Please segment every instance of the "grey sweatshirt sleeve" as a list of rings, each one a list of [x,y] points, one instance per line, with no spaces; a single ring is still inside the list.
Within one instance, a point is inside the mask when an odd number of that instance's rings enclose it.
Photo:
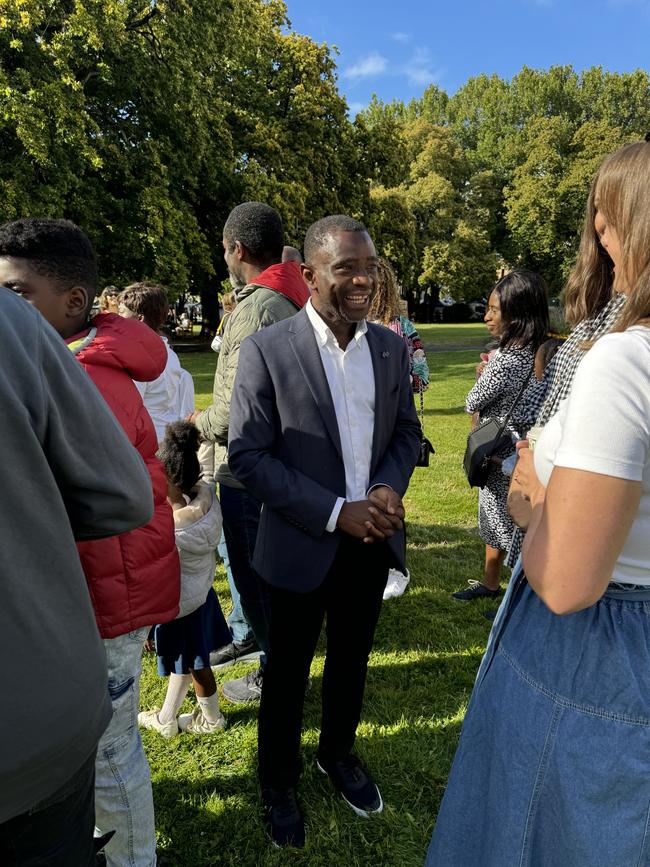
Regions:
[[[117,535],[148,523],[153,516],[153,500],[151,480],[143,460],[127,438],[102,396],[56,332],[45,321],[40,322],[39,343],[43,412],[39,421],[43,426],[41,433],[44,450],[64,501],[75,538],[85,540]]]

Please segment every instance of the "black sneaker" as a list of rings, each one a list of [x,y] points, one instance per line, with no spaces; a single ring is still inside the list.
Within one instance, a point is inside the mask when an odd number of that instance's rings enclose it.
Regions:
[[[263,670],[259,668],[239,678],[225,682],[222,687],[222,692],[225,698],[232,703],[237,704],[246,704],[259,702],[261,697]]]
[[[462,601],[470,601],[481,598],[497,599],[504,591],[500,588],[493,591],[480,582],[475,580],[468,580],[469,585],[468,589],[455,592],[451,595],[454,599]]]
[[[494,609],[492,610],[484,611],[482,612],[482,616],[486,619],[493,622],[496,618],[497,612],[498,614],[498,609]]]
[[[305,832],[304,819],[296,798],[295,789],[278,790],[270,788],[265,788],[262,793],[264,820],[269,834],[274,845],[278,848],[288,846],[303,848],[305,844]]]
[[[383,801],[378,788],[367,770],[363,768],[359,760],[355,756],[351,755],[346,758],[329,764],[322,764],[321,760],[317,760],[317,768],[329,777],[334,786],[346,802],[358,816],[368,818],[372,815],[380,813],[383,809]]]
[[[237,662],[250,660],[258,658],[263,654],[254,637],[248,641],[240,643],[232,642],[210,653],[210,667],[217,669],[227,667]]]

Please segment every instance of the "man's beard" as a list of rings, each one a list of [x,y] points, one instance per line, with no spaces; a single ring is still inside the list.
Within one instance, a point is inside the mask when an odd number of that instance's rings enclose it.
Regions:
[[[351,319],[337,306],[330,301],[325,303],[325,312],[332,322],[343,322],[347,324],[357,324],[358,320]]]
[[[229,271],[229,280],[236,297],[238,292],[244,288],[246,284],[244,280],[236,275]]]

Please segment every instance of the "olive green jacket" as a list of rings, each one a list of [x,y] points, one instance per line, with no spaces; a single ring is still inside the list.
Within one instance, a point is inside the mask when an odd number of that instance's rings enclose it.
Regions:
[[[196,424],[203,438],[215,444],[215,480],[232,487],[243,488],[230,473],[227,461],[227,448],[231,398],[237,369],[241,342],[251,334],[296,314],[299,308],[280,292],[255,283],[250,283],[238,292],[236,305],[225,326],[214,379],[212,404],[197,417]]]

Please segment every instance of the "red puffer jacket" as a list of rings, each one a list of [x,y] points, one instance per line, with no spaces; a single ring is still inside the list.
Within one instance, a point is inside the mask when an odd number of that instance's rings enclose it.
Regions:
[[[154,501],[154,516],[149,524],[124,534],[100,540],[78,543],[78,549],[90,592],[100,633],[103,638],[112,638],[139,628],[172,620],[179,611],[180,569],[175,541],[172,511],[167,501],[167,481],[162,465],[155,455],[158,445],[153,423],[132,380],[151,381],[161,375],[167,360],[167,350],[161,338],[140,321],[122,318],[114,314],[100,314],[92,321],[97,333],[86,345],[78,343],[85,333],[71,337],[67,341],[124,429],[129,439],[143,458],[151,476]]]

